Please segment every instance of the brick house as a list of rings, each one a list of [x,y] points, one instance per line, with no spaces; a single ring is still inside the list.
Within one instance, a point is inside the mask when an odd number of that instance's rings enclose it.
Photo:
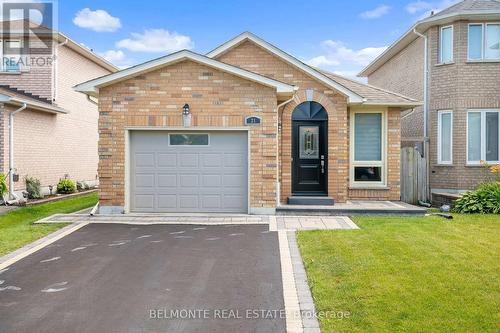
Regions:
[[[30,24],[30,29],[37,29],[37,36],[30,30],[28,34],[23,20],[3,22],[0,49],[2,61],[0,68],[0,163],[3,172],[7,174],[10,167],[14,167],[11,173],[19,176],[12,189],[19,196],[21,191],[25,189],[24,176],[31,176],[40,179],[43,191],[47,194],[49,185],[56,185],[59,179],[66,177],[79,181],[86,181],[92,185],[97,182],[97,167],[98,163],[97,146],[98,137],[97,130],[98,112],[96,103],[73,90],[73,86],[81,81],[115,72],[117,68],[78,43],[63,34]],[[30,47],[46,49],[42,54],[21,54],[25,36],[29,36]],[[12,151],[10,147],[9,123],[13,121]],[[11,151],[13,158],[9,161]]]
[[[100,213],[143,212],[238,212],[256,214],[273,213],[276,207],[293,197],[310,198],[323,202],[344,202],[350,199],[374,199],[399,200],[400,111],[422,104],[416,100],[313,68],[247,31],[204,55],[184,50],[102,77],[79,84],[74,89],[99,99],[99,155]]]
[[[491,0],[466,0],[418,22],[361,72],[360,76],[368,77],[369,83],[424,101],[424,106],[403,112],[401,122],[402,146],[411,146],[429,140],[429,182],[432,193],[455,193],[474,188],[487,177],[487,170],[479,164],[483,160],[491,164],[498,164],[500,159],[500,146],[499,142],[500,120],[500,2]],[[426,70],[428,77],[425,81]]]

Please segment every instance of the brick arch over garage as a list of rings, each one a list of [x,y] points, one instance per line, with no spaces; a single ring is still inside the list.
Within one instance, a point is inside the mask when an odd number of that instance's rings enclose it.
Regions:
[[[347,97],[340,94],[336,94],[326,95],[318,90],[310,89],[306,89],[298,91],[291,102],[284,106],[280,112],[280,122],[281,126],[280,137],[280,178],[281,186],[280,199],[281,203],[287,203],[287,198],[291,195],[292,185],[292,165],[291,161],[292,153],[292,114],[295,108],[303,102],[312,101],[319,103],[324,107],[328,114],[328,196],[332,197],[336,202],[345,202],[348,194],[349,153]]]

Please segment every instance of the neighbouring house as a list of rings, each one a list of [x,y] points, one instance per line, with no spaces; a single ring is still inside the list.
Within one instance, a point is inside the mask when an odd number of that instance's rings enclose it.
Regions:
[[[311,198],[317,203],[345,202],[350,199],[400,200],[400,112],[422,104],[417,100],[312,68],[297,59],[251,33],[245,32],[204,55],[184,50],[102,77],[79,84],[75,89],[99,100],[99,151],[100,213],[140,212],[236,212],[256,214],[273,213],[278,205],[291,201]]]
[[[4,173],[8,173],[10,167],[13,167],[14,191],[18,193],[25,189],[25,176],[37,177],[41,182],[43,192],[48,193],[48,186],[55,186],[61,178],[68,177],[77,181],[85,181],[92,185],[97,184],[97,167],[98,163],[97,142],[98,110],[95,102],[71,88],[80,81],[115,72],[117,68],[85,47],[62,34],[33,24],[22,20],[2,22],[2,31],[0,43],[0,50],[2,61],[0,68],[0,164]],[[31,51],[34,47],[43,50],[36,53],[24,53],[23,48],[28,43]],[[9,127],[13,120],[13,136],[9,134]],[[13,158],[9,161],[11,153]]]
[[[499,142],[500,122],[500,1],[465,0],[418,22],[361,72],[360,76],[368,77],[368,83],[424,101],[423,106],[402,113],[402,146],[417,146],[428,140],[429,150],[425,154],[429,159],[429,185],[434,199],[444,193],[456,194],[475,187],[487,178],[487,170],[481,166],[481,161],[486,161],[490,164],[498,164],[500,159],[500,146]]]

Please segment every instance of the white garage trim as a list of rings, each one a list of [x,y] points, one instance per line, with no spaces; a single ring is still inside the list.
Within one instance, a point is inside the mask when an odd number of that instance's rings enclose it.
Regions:
[[[130,205],[131,187],[130,174],[131,168],[130,161],[131,163],[130,148],[131,143],[130,140],[131,136],[130,131],[151,131],[174,132],[180,133],[191,132],[222,132],[226,131],[237,132],[246,132],[247,136],[247,213],[251,214],[250,201],[250,189],[251,181],[250,177],[251,163],[251,151],[250,147],[251,137],[251,133],[249,127],[196,127],[192,128],[180,127],[125,127],[125,163],[124,167],[125,177],[125,205],[123,209],[124,213],[130,213]]]

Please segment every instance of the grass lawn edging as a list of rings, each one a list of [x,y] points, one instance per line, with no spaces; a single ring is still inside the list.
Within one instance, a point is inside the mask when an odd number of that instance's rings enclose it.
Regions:
[[[25,245],[33,242],[67,225],[67,223],[55,224],[57,223],[47,224],[34,224],[34,222],[54,214],[63,213],[71,213],[94,206],[98,202],[98,197],[97,193],[93,192],[62,199],[42,204],[20,207],[5,214],[0,216],[0,257]]]
[[[500,286],[500,263],[498,259],[500,244],[497,240],[500,233],[500,219],[498,215],[471,215],[453,214],[454,220],[446,220],[436,216],[406,218],[357,216],[353,218],[361,230],[299,231],[297,238],[317,312],[347,311],[352,315],[348,318],[320,318],[321,332],[395,332],[399,331],[420,332],[496,332],[498,327],[498,313],[497,309]]]

